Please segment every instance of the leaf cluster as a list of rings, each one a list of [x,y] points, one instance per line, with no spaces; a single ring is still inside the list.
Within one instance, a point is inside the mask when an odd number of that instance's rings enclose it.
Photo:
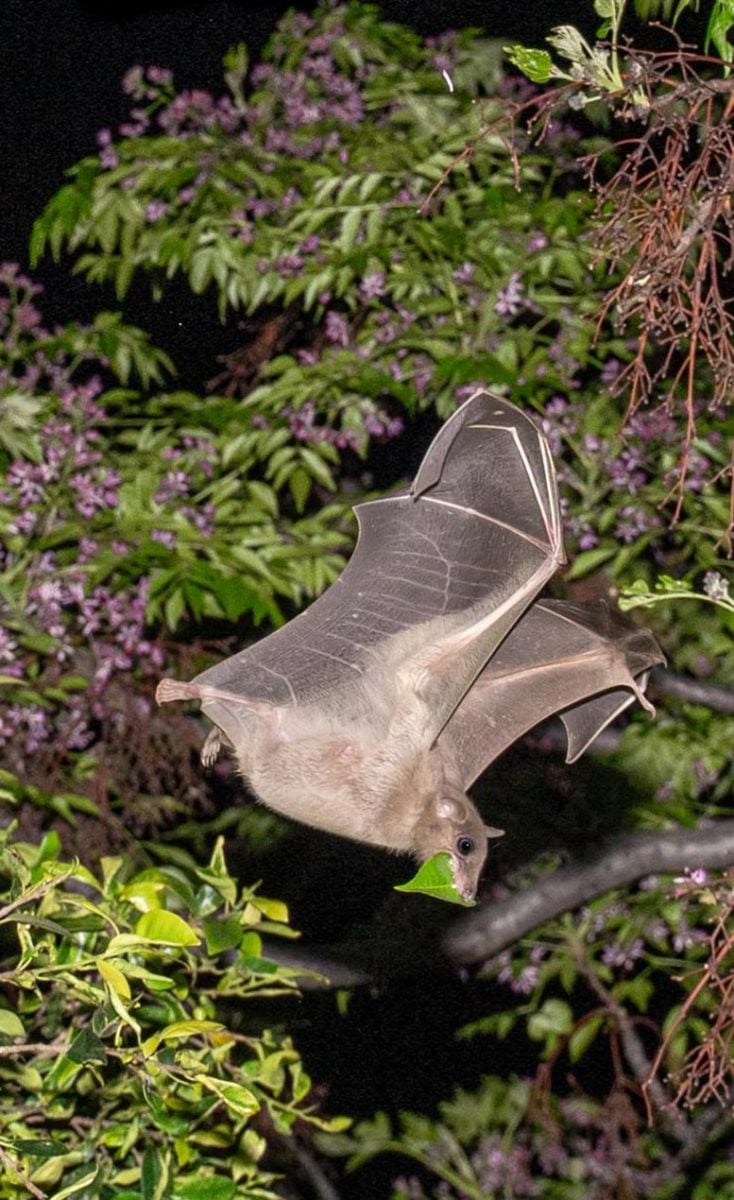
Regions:
[[[276,1195],[274,1174],[262,1162],[272,1130],[288,1136],[296,1119],[327,1129],[344,1128],[344,1120],[321,1118],[309,1102],[310,1081],[290,1040],[261,1022],[262,999],[295,992],[294,973],[270,960],[262,951],[262,937],[292,937],[286,906],[236,882],[228,871],[219,841],[207,866],[187,869],[168,861],[133,873],[120,857],[102,859],[99,876],[77,863],[60,860],[58,837],[49,834],[38,847],[16,841],[5,830],[2,845],[2,960],[0,972],[5,1000],[0,1010],[0,1195],[8,1200],[25,1200],[28,1194],[85,1200],[145,1200],[165,1196],[183,1200],[265,1200]]]

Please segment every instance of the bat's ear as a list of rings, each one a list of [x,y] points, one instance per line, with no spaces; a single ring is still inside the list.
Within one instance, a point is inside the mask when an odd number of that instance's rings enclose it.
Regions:
[[[505,831],[498,828],[485,825],[484,828],[486,835],[488,839],[496,839],[505,836]]]
[[[466,817],[466,806],[456,799],[444,797],[439,800],[436,809],[437,814],[440,818],[457,822],[463,821]]]

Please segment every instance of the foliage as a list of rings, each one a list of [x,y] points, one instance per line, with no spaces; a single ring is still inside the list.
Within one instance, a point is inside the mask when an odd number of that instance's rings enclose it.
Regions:
[[[261,1164],[271,1129],[288,1134],[297,1118],[338,1130],[346,1122],[322,1120],[308,1104],[310,1082],[289,1039],[259,1023],[257,1001],[294,991],[294,974],[263,955],[261,935],[292,936],[285,906],[237,883],[228,872],[219,842],[207,866],[187,869],[167,862],[132,873],[119,857],[103,859],[99,876],[78,863],[60,861],[58,836],[50,834],[37,846],[11,840],[5,830],[2,845],[2,982],[5,999],[0,1011],[0,1195],[8,1200],[39,1196],[134,1200],[165,1196],[181,1200],[276,1197],[274,1174]],[[242,1014],[246,1003],[256,1010],[248,1017]]]
[[[314,481],[324,495],[335,486],[331,471],[338,452],[331,446],[308,447],[290,439],[287,427],[274,428],[246,406],[224,398],[212,401],[181,391],[150,396],[103,383],[113,371],[124,381],[160,382],[171,365],[140,331],[125,325],[113,314],[101,314],[89,328],[44,329],[34,300],[39,288],[10,266],[2,274],[2,451],[5,469],[0,501],[1,686],[6,700],[0,730],[5,753],[5,800],[31,799],[71,820],[73,812],[96,813],[100,801],[176,791],[176,773],[150,753],[152,682],[181,650],[151,635],[165,622],[172,634],[184,620],[283,620],[283,607],[314,596],[339,573],[346,537],[340,526],[345,506],[327,502],[317,517],[294,511],[293,491],[302,499]],[[90,796],[88,786],[106,742],[112,776],[107,794]]]
[[[591,155],[586,164],[596,198],[596,249],[612,271],[618,273],[599,308],[599,324],[610,318],[619,334],[634,333],[635,351],[617,379],[617,388],[626,394],[628,419],[651,401],[659,411],[679,414],[678,455],[669,498],[675,500],[674,523],[683,512],[689,479],[694,478],[702,410],[719,416],[732,399],[734,360],[730,350],[734,329],[728,281],[734,234],[728,187],[722,189],[733,151],[731,116],[734,93],[727,69],[712,78],[712,60],[677,41],[672,52],[648,52],[619,41],[627,0],[595,0],[594,11],[603,19],[598,36],[610,38],[609,44],[590,47],[574,26],[560,26],[546,39],[571,66],[560,69],[548,53],[519,46],[510,48],[510,59],[533,80],[560,79],[564,86],[546,91],[518,108],[536,136],[543,136],[553,115],[568,105],[578,110],[602,101],[611,115],[625,127],[614,169],[609,173],[609,156]],[[705,42],[712,41],[727,64],[731,61],[734,8],[727,0],[713,5]],[[730,478],[730,508],[726,528],[729,545],[734,527],[734,476],[730,462],[723,461],[716,478]],[[685,0],[675,8],[674,21],[689,7]]]
[[[734,1171],[729,1150],[734,1125],[728,1103],[732,1059],[720,1051],[728,1020],[725,1003],[732,990],[731,873],[718,880],[697,869],[673,881],[647,878],[631,894],[601,896],[574,916],[566,915],[487,963],[483,972],[502,986],[506,996],[494,1012],[459,1029],[459,1039],[524,1040],[535,1046],[540,1062],[534,1078],[487,1076],[475,1092],[457,1091],[450,1101],[440,1104],[436,1119],[404,1112],[394,1124],[384,1114],[357,1124],[352,1132],[319,1139],[325,1153],[347,1157],[351,1170],[388,1151],[409,1158],[423,1167],[420,1176],[401,1174],[394,1182],[393,1200],[501,1195],[601,1200],[609,1195],[711,1200],[734,1189]],[[670,990],[664,1038],[656,1062],[648,1050],[656,995]],[[688,1121],[670,1111],[675,1096],[697,1102]],[[657,1119],[650,1123],[637,1099],[641,1086]],[[698,1102],[713,1095],[724,1104],[707,1109]],[[606,1099],[600,1097],[599,1076],[608,1080]],[[666,1066],[665,1081],[656,1077],[663,1060]],[[515,888],[529,880],[511,880]]]

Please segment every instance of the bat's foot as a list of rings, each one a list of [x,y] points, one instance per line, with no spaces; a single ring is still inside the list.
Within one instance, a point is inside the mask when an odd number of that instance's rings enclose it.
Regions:
[[[161,704],[179,700],[197,699],[201,698],[201,689],[197,685],[171,679],[162,679],[156,690],[155,697],[157,703]]]
[[[222,740],[220,732],[217,728],[213,728],[209,732],[202,746],[200,753],[200,761],[205,768],[211,767],[216,761],[219,756],[222,746]]]
[[[653,718],[656,713],[655,707],[647,697],[644,690],[647,684],[647,673],[640,679],[635,679],[633,690],[638,701],[647,713]]]

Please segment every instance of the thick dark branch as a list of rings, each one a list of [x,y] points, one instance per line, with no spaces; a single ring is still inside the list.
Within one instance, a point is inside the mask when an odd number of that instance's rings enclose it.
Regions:
[[[484,905],[452,926],[443,939],[443,950],[453,961],[463,963],[481,962],[536,928],[562,913],[574,910],[607,891],[630,884],[645,876],[662,872],[681,872],[686,868],[722,868],[734,864],[734,820],[721,820],[693,830],[679,829],[631,835],[619,839],[615,845],[594,859],[570,865],[544,877],[524,891],[497,902]]]
[[[734,715],[734,690],[713,684],[704,683],[686,676],[677,675],[661,669],[657,669],[651,674],[650,689],[653,696],[667,696],[703,706],[712,710]]]

